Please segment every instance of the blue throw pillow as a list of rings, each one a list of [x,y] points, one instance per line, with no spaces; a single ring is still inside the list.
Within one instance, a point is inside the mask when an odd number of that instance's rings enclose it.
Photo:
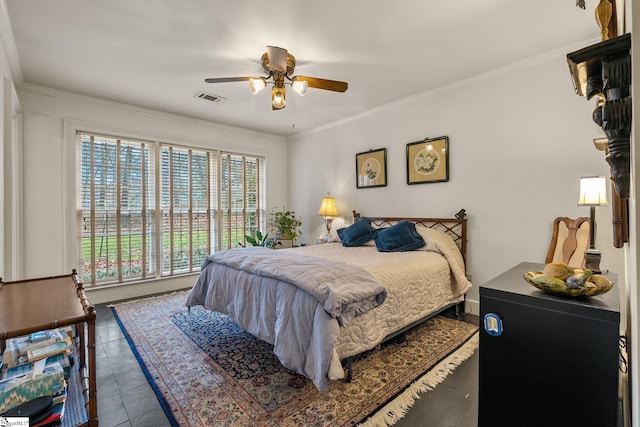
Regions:
[[[382,252],[411,251],[418,249],[424,246],[425,242],[417,231],[414,223],[403,220],[392,226],[387,228],[378,229],[373,232],[373,238],[376,244],[377,249]]]
[[[337,232],[340,239],[344,247],[354,247],[359,246],[372,239],[372,232],[374,228],[371,224],[371,220],[363,217],[350,226],[345,228],[338,229]]]

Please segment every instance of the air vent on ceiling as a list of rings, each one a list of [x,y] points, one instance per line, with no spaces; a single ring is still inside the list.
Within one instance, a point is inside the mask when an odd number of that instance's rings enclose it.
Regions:
[[[203,92],[200,92],[195,95],[195,97],[209,101],[214,102],[219,102],[225,99],[224,97],[218,96],[216,95]]]

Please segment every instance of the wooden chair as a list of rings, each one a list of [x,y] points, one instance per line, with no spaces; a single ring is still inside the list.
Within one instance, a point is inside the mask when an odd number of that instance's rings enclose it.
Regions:
[[[589,248],[590,238],[590,220],[586,217],[580,217],[576,219],[572,219],[567,217],[557,217],[553,223],[553,233],[549,249],[547,254],[545,263],[558,262],[563,262],[573,267],[582,268],[584,263],[584,251]]]

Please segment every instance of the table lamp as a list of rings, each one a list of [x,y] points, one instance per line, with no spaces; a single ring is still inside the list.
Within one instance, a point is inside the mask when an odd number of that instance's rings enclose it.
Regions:
[[[327,234],[327,240],[329,239],[330,233],[331,228],[333,219],[339,215],[336,206],[335,198],[331,197],[329,193],[327,193],[327,196],[322,199],[321,206],[317,214],[320,216],[323,216]]]
[[[589,176],[580,178],[580,194],[578,206],[590,206],[590,234],[589,247],[585,252],[585,268],[590,270],[598,275],[601,271],[599,266],[601,258],[600,251],[595,248],[596,231],[595,212],[595,207],[607,205],[606,178],[602,176]]]

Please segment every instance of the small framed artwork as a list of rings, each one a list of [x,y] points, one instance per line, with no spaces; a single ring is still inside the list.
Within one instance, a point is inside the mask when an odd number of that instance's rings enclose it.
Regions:
[[[387,181],[386,152],[386,148],[382,148],[382,149],[370,150],[366,152],[356,153],[356,184],[357,188],[369,188],[387,186]]]
[[[415,184],[441,182],[445,182],[449,180],[449,171],[448,136],[441,137],[414,142],[407,144],[406,154],[407,158],[407,185]]]

